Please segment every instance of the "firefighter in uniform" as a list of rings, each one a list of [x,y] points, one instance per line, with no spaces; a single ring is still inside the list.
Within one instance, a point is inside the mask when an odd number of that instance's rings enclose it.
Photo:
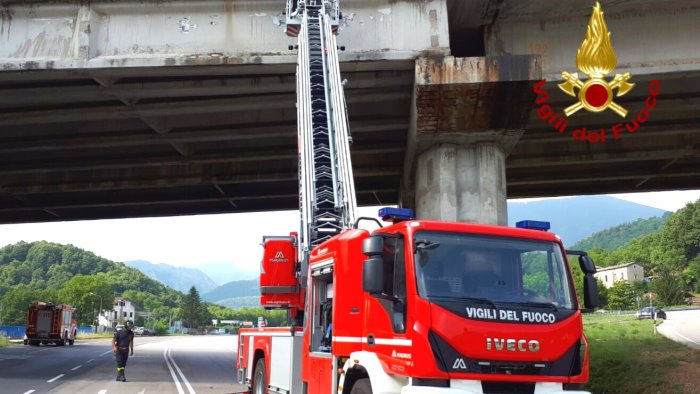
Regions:
[[[132,330],[133,326],[133,322],[129,321],[126,321],[124,329],[115,332],[112,342],[112,347],[115,355],[117,366],[117,376],[115,380],[125,382],[126,380],[124,372],[129,355],[133,355],[134,334]]]

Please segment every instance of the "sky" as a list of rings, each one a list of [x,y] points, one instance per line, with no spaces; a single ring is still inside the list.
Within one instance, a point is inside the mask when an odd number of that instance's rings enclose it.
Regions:
[[[286,235],[298,228],[298,213],[294,211],[257,213],[186,216],[159,218],[148,218],[0,225],[0,246],[21,241],[30,242],[40,240],[73,245],[114,261],[145,260],[155,263],[166,263],[171,265],[201,268],[207,264],[231,264],[241,271],[257,274],[262,254],[261,240],[263,235]],[[681,191],[627,194],[615,194],[610,196],[670,211],[675,211],[700,198],[700,190],[690,191]],[[360,208],[359,216],[376,216],[376,207]],[[519,199],[510,201],[531,201],[536,199]]]

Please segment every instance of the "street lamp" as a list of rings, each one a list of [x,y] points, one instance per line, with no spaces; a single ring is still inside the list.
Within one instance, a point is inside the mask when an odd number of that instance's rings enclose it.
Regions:
[[[100,314],[102,313],[102,296],[93,292],[90,292],[91,295],[98,296],[100,299],[100,311],[99,315]]]

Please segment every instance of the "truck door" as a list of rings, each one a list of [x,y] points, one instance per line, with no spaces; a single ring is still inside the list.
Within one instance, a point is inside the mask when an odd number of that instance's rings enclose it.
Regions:
[[[407,318],[406,275],[405,241],[401,235],[384,237],[384,247],[382,255],[383,265],[383,292],[384,296],[371,296],[366,299],[365,308],[365,319],[363,331],[363,350],[376,353],[378,358],[391,365],[405,365],[411,361],[412,357],[411,351],[412,345],[411,340],[406,336]]]
[[[52,310],[39,310],[37,314],[37,318],[36,327],[37,337],[42,338],[48,338],[51,330],[51,326],[53,314]]]
[[[331,393],[333,389],[334,376],[333,359],[331,352],[331,337],[332,323],[331,319],[332,313],[334,292],[333,281],[333,261],[331,260],[313,267],[311,271],[312,278],[311,299],[311,314],[309,324],[310,344],[309,355],[305,367],[309,368],[311,378],[308,382],[308,393]]]

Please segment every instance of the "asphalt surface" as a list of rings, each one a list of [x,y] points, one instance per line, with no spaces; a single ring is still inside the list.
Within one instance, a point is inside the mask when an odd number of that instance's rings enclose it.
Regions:
[[[667,319],[658,327],[658,331],[670,339],[688,346],[695,349],[700,349],[700,310],[696,309],[694,310],[672,311],[666,311],[667,315]]]
[[[52,345],[39,347],[18,345],[0,349],[0,393],[6,394],[59,393],[71,394],[78,393],[102,394],[113,393],[172,393],[183,394],[206,393],[229,393],[241,391],[245,388],[235,383],[236,375],[235,365],[237,336],[228,335],[213,336],[152,337],[136,337],[135,342],[134,356],[129,358],[126,368],[127,382],[116,382],[116,364],[109,339],[78,341],[74,346],[56,347]]]

